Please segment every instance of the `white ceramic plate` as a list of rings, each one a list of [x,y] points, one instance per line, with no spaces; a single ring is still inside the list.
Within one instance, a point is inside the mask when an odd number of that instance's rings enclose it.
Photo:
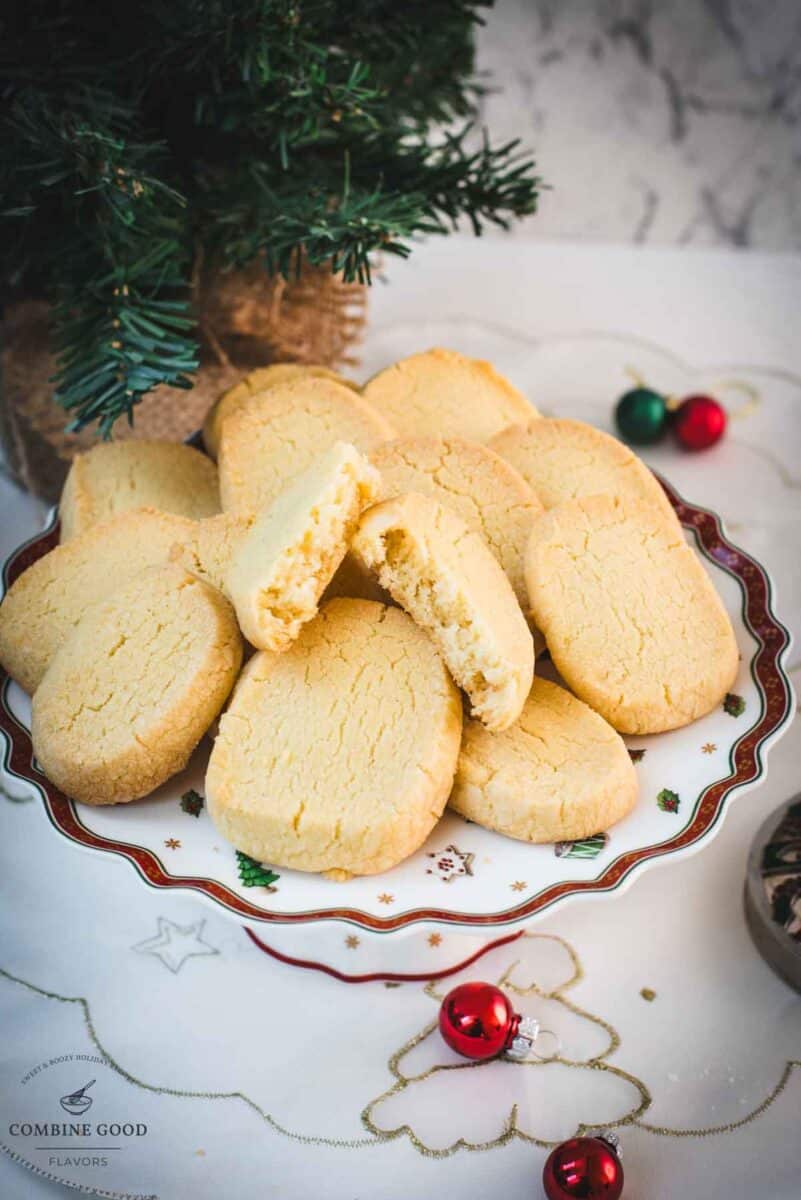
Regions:
[[[193,812],[202,793],[208,742],[201,745],[187,770],[140,803],[107,808],[82,806],[69,800],[47,781],[33,763],[29,733],[29,699],[3,674],[0,725],[7,738],[3,772],[36,788],[53,829],[80,847],[128,860],[149,886],[194,891],[251,926],[266,949],[347,975],[419,973],[428,977],[503,936],[514,926],[573,896],[609,892],[622,886],[638,868],[696,846],[711,836],[732,793],[755,783],[763,773],[765,751],[792,714],[792,691],[782,663],[790,638],[771,610],[771,584],[762,566],[724,539],[717,516],[686,503],[666,489],[732,616],[742,657],[738,678],[727,703],[689,727],[658,736],[626,739],[640,779],[640,802],[624,821],[584,843],[534,846],[507,839],[448,812],[417,854],[385,874],[337,883],[312,875],[243,862],[215,830],[203,807]],[[3,568],[6,586],[27,566],[57,542],[55,517],[49,528],[16,551]],[[469,936],[457,943],[443,934],[448,925]],[[401,941],[395,936],[389,959],[384,934],[413,933]]]
[[[201,746],[188,769],[145,801],[109,809],[75,805],[50,784],[32,764],[27,697],[0,672],[0,728],[5,734],[4,770],[10,791],[24,782],[36,790],[53,831],[92,852],[114,855],[131,864],[149,887],[190,891],[233,914],[270,953],[347,978],[430,976],[450,969],[502,938],[513,936],[545,910],[579,896],[598,896],[624,887],[639,870],[698,848],[714,835],[729,797],[757,783],[764,773],[767,748],[786,727],[795,706],[784,664],[790,638],[774,614],[770,579],[761,565],[724,538],[719,517],[667,490],[692,543],[696,546],[733,619],[741,654],[740,671],[729,703],[687,728],[654,737],[627,739],[640,779],[640,803],[624,821],[581,846],[529,846],[486,831],[448,813],[418,853],[389,873],[342,883],[278,868],[266,887],[217,834],[202,808],[197,817],[181,808],[181,797],[193,788],[201,795],[208,745]],[[597,421],[599,395],[612,398],[631,384],[625,371],[632,365],[656,387],[675,394],[731,386],[732,369],[698,372],[665,350],[613,334],[579,335],[542,341],[516,331],[456,320],[393,325],[371,331],[368,372],[423,345],[444,344],[493,361],[539,403],[540,409]],[[687,481],[709,502],[718,503],[721,474],[706,465],[738,451],[734,438],[706,456],[685,460],[668,442],[647,454],[651,464]],[[4,568],[5,585],[58,541],[56,523],[12,554]],[[797,408],[799,383],[769,375],[772,404]],[[749,368],[752,392],[763,383],[757,368]],[[752,420],[753,439],[761,441],[759,412]]]

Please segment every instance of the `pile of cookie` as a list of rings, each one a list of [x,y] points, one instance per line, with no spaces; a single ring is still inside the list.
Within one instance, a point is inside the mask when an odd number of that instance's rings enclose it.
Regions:
[[[656,480],[630,449],[579,421],[545,418],[489,364],[436,349],[398,362],[359,388],[326,369],[280,364],[254,371],[218,401],[203,426],[206,454],[187,445],[135,442],[101,444],[74,460],[61,497],[61,543],[19,576],[0,607],[0,662],[31,695],[33,751],[46,775],[69,796],[89,804],[113,804],[142,798],[183,767],[204,734],[214,737],[205,783],[208,812],[226,839],[259,861],[343,878],[387,870],[421,846],[447,805],[485,827],[534,843],[592,836],[626,815],[636,802],[637,779],[620,733],[652,734],[692,722],[718,703],[733,683],[739,657],[730,620]],[[566,687],[534,676],[536,653],[546,647]]]

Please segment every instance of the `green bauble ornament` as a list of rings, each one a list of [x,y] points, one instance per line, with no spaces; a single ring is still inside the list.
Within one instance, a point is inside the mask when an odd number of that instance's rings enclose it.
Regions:
[[[664,435],[668,413],[665,398],[651,389],[644,387],[637,387],[625,393],[616,404],[615,416],[618,429],[625,440],[636,445],[648,445],[657,442]]]

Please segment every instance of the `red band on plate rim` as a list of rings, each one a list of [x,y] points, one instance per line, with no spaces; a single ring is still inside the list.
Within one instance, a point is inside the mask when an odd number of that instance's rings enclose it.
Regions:
[[[708,786],[698,800],[692,821],[676,837],[618,855],[597,879],[565,881],[553,884],[516,906],[493,913],[477,914],[439,908],[416,908],[385,918],[352,908],[334,907],[293,913],[270,912],[254,904],[221,883],[207,878],[171,875],[152,850],[97,835],[82,823],[76,806],[34,767],[30,734],[9,709],[6,698],[10,679],[0,668],[0,727],[6,735],[5,769],[35,786],[42,796],[49,820],[68,839],[90,849],[116,854],[130,862],[148,885],[160,889],[183,889],[202,893],[238,916],[264,924],[303,924],[320,921],[346,921],[368,932],[388,933],[422,922],[435,922],[450,926],[495,927],[528,919],[569,896],[615,890],[642,863],[689,847],[701,839],[720,818],[727,798],[738,788],[759,778],[764,771],[763,748],[793,714],[792,689],[781,661],[790,643],[789,633],[773,612],[770,580],[761,565],[725,537],[717,514],[685,502],[663,479],[659,479],[683,526],[693,531],[699,550],[741,584],[744,623],[759,644],[749,668],[763,700],[759,719],[734,743],[730,774]],[[58,543],[58,523],[17,548],[4,566],[6,588],[34,562]],[[281,954],[263,946],[266,951],[281,959]]]

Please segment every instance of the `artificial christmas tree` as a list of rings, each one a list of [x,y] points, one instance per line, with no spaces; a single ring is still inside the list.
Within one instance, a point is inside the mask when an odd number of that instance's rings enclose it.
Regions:
[[[42,340],[20,316],[20,302],[40,331],[45,319],[54,333],[56,401],[67,413],[71,431],[91,426],[106,435],[155,388],[189,389],[202,351],[224,381],[229,365],[281,358],[341,362],[361,319],[362,292],[374,253],[407,256],[414,236],[446,232],[464,215],[478,234],[487,221],[502,225],[535,209],[537,183],[532,163],[510,144],[474,143],[469,132],[480,90],[473,73],[473,37],[485,0],[298,0],[160,0],[87,6],[71,0],[34,0],[3,17],[0,64],[3,91],[0,248],[7,349]],[[314,329],[315,297],[324,295],[328,283],[328,315]],[[299,307],[309,307],[309,325],[298,319]]]

